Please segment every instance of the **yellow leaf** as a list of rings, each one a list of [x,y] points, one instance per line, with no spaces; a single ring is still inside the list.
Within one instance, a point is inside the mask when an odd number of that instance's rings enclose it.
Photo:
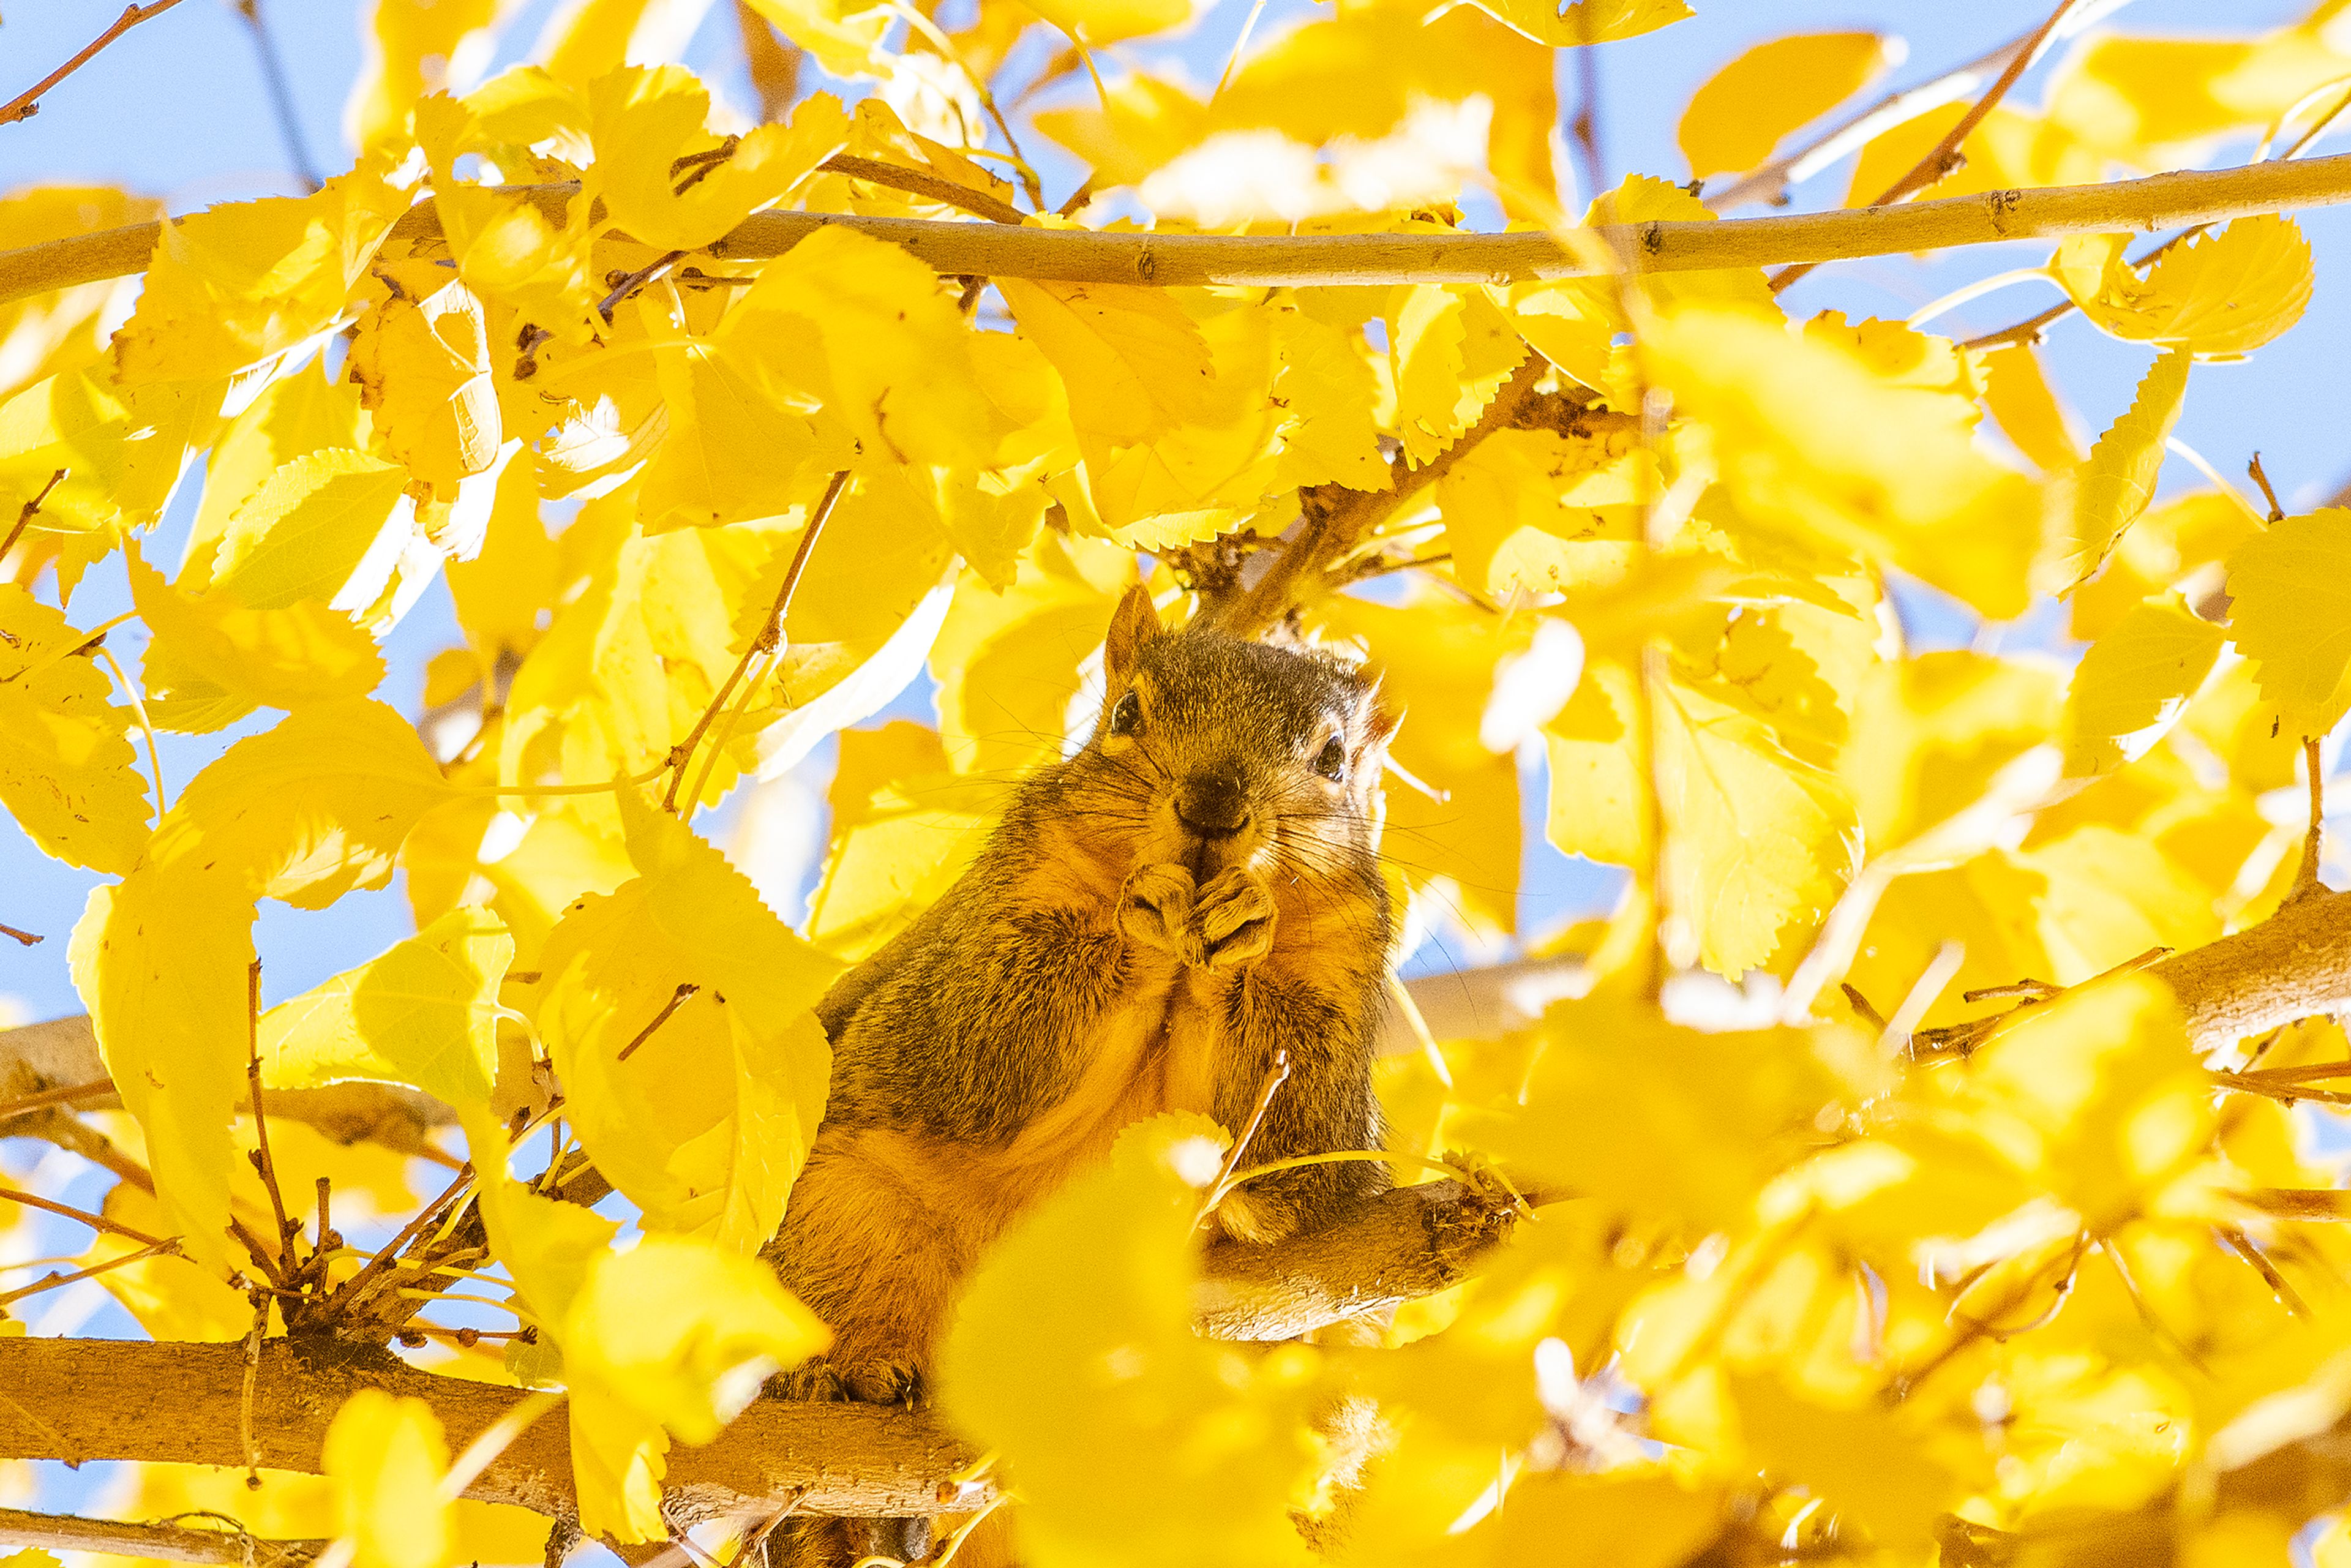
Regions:
[[[1515,930],[1521,857],[1520,790],[1515,758],[1489,745],[1484,724],[1500,660],[1524,651],[1534,634],[1528,617],[1507,623],[1432,590],[1388,606],[1336,595],[1315,609],[1334,634],[1367,644],[1381,672],[1382,700],[1405,716],[1388,752],[1415,784],[1392,775],[1384,791],[1386,814],[1383,841],[1391,866],[1435,907],[1479,935]]]
[[[497,1063],[496,1030],[500,983],[513,954],[513,942],[502,925],[477,907],[462,906],[360,967],[344,973],[264,1014],[260,1036],[265,1085],[275,1089],[308,1088],[352,1080],[409,1084],[457,1107],[487,1103]]]
[[[1479,7],[1536,43],[1557,47],[1583,46],[1640,36],[1694,15],[1684,0],[1479,0]]]
[[[62,616],[13,584],[0,583],[0,803],[26,835],[46,852],[87,869],[121,875],[134,863],[146,839],[151,806],[126,734],[132,715],[110,702],[110,679],[94,659],[78,652],[86,640]]]
[[[2078,641],[2095,641],[2147,598],[2177,587],[2195,601],[2221,580],[2220,565],[2238,547],[2262,531],[2259,520],[2234,497],[2210,489],[2185,492],[2151,506],[2119,538],[2104,569],[2072,592],[2072,635]]]
[[[1030,7],[1052,25],[1090,46],[1102,46],[1163,31],[1186,24],[1196,16],[1196,0],[1044,0]]]
[[[588,92],[596,156],[586,186],[602,199],[611,224],[638,242],[659,250],[699,250],[726,235],[750,213],[785,195],[845,143],[849,126],[837,99],[820,93],[799,104],[789,126],[762,125],[739,140],[732,153],[680,193],[671,167],[676,158],[716,149],[719,141],[704,129],[710,99],[692,74],[680,67],[623,67],[590,83]]]
[[[256,900],[267,895],[304,908],[320,908],[349,890],[387,883],[402,841],[419,816],[454,796],[411,727],[390,707],[348,701],[309,708],[234,747],[193,779],[160,824],[138,864],[120,884],[94,891],[69,947],[72,970],[126,1108],[140,1121],[170,1223],[196,1260],[225,1271],[232,1108],[245,1092],[248,1019],[246,979]]]
[[[402,469],[350,448],[326,448],[282,465],[232,516],[210,566],[210,584],[255,610],[276,610],[310,600],[351,615],[370,610],[382,591],[412,532],[413,509],[401,505],[407,480]]]
[[[1583,222],[1590,226],[1614,224],[1640,225],[1651,222],[1714,222],[1718,217],[1700,199],[1684,187],[1655,176],[1629,174],[1614,189],[1597,194],[1589,205]],[[1764,312],[1774,311],[1773,297],[1761,267],[1748,267],[1697,271],[1639,274],[1639,287],[1649,300],[1662,306],[1701,301],[1742,306]],[[1604,280],[1574,280],[1560,287],[1582,288],[1599,312],[1615,320],[1620,314],[1614,290]],[[1906,350],[1923,340],[1886,323],[1865,323],[1901,340]],[[1841,317],[1830,312],[1822,320],[1842,322]]]
[[[273,381],[231,424],[209,455],[196,519],[183,554],[183,586],[199,591],[212,580],[215,547],[229,528],[232,517],[286,465],[325,449],[365,449],[366,424],[357,389],[345,382],[329,380],[322,364]]]
[[[597,1256],[568,1312],[563,1333],[568,1374],[612,1392],[687,1443],[705,1444],[758,1396],[767,1376],[824,1349],[832,1336],[808,1309],[786,1292],[768,1264],[679,1237],[648,1236],[631,1250]]]
[[[114,514],[113,497],[123,482],[133,421],[125,395],[100,371],[84,370],[46,377],[0,402],[0,512],[14,521],[38,497],[42,503],[34,526],[80,530],[95,528]]]
[[[452,280],[419,298],[397,289],[360,318],[350,349],[348,375],[360,383],[362,399],[386,450],[444,502],[455,499],[460,480],[491,468],[504,439],[502,418],[491,370],[488,329],[482,303],[462,281]]]
[[[867,957],[933,904],[969,863],[992,817],[994,789],[956,778],[935,732],[900,720],[877,730],[849,730],[841,736],[841,758],[829,796],[832,812],[832,843],[820,883],[810,899],[807,936],[828,951],[852,960]]]
[[[1006,278],[998,282],[1022,333],[1040,349],[1068,388],[1071,414],[1081,440],[1101,451],[1150,442],[1179,423],[1207,416],[1215,371],[1207,343],[1200,329],[1167,291],[1139,287],[1065,284]]]
[[[842,420],[870,453],[915,464],[987,465],[995,450],[996,411],[980,383],[969,345],[972,334],[935,273],[901,247],[841,228],[827,227],[766,267],[725,323],[727,341],[744,343],[764,372]]]
[[[1006,779],[1061,758],[1082,681],[1081,667],[1102,642],[1119,592],[1133,577],[1132,553],[1097,541],[1055,538],[1030,553],[1010,589],[993,592],[967,576],[960,582],[931,651],[930,672],[938,687],[939,736],[946,758],[959,774]]]
[[[2040,549],[2043,519],[2034,486],[1988,461],[1972,447],[1973,402],[1947,391],[1901,384],[1862,350],[1813,333],[1792,339],[1779,321],[1753,312],[1693,304],[1662,314],[1644,330],[1640,345],[1656,383],[1673,392],[1677,410],[1708,427],[1723,482],[1747,520],[1897,565],[1999,620],[2021,613],[2028,603],[2027,569]],[[1872,433],[1867,443],[1848,439],[1855,429]]]
[[[141,560],[134,549],[126,549],[126,564],[134,601],[153,636],[143,661],[151,715],[160,727],[193,732],[215,730],[261,706],[291,707],[364,696],[381,681],[385,666],[372,638],[347,615],[311,600],[276,608],[246,608],[229,591],[186,598]]]
[[[446,88],[455,62],[476,60],[494,43],[493,29],[503,13],[514,8],[508,0],[374,0],[370,19],[370,53],[351,92],[345,114],[354,141],[363,149],[400,136],[406,127],[411,107],[419,99]]]
[[[2314,277],[2310,246],[2294,220],[2281,215],[2266,214],[2239,219],[2166,251],[2143,275],[2130,267],[2124,255],[2126,235],[2095,235],[2065,241],[2052,260],[2053,274],[2093,323],[2114,337],[2178,347],[2199,357],[2238,357],[2283,333],[2300,319],[2311,298]]]
[[[2229,630],[2240,651],[2253,662],[2262,700],[2273,708],[2285,736],[2315,737],[2327,733],[2351,704],[2351,508],[2332,507],[2273,525],[2241,547],[2229,559],[2228,587],[2232,599]]]
[[[2102,152],[2147,170],[2195,165],[2214,140],[2231,131],[2262,131],[2308,95],[2343,78],[2346,66],[2339,46],[2328,47],[2325,6],[2298,26],[2282,29],[2259,39],[2133,37],[2106,34],[2089,37],[2052,83],[2050,114]]]
[[[2083,461],[2084,455],[2064,409],[2048,385],[2034,348],[2028,344],[2009,344],[1988,352],[1982,360],[1986,405],[2001,430],[2027,458],[2047,473],[2066,472]]]
[[[113,337],[116,365],[122,385],[224,376],[301,343],[334,322],[391,225],[408,205],[407,193],[390,183],[379,163],[366,162],[308,196],[217,205],[164,226],[135,314]]]
[[[1740,1437],[1749,1454],[1777,1481],[1808,1488],[1840,1516],[1862,1526],[1884,1547],[1915,1553],[1931,1542],[1938,1520],[1971,1490],[1967,1448],[1911,1410],[1868,1398],[1833,1403],[1770,1377],[1739,1376],[1731,1383]]]
[[[702,528],[777,515],[806,498],[802,472],[818,444],[809,422],[758,382],[757,366],[726,331],[714,339],[697,339],[662,329],[655,337],[654,365],[668,428],[638,490],[639,514],[650,532],[681,527]],[[650,325],[654,308],[648,296],[643,307]]]
[[[2227,636],[2224,629],[2194,616],[2176,596],[2147,599],[2092,646],[2075,669],[2065,712],[2066,773],[2077,777],[2106,773],[2144,754],[2176,723],[2210,671]]]
[[[883,38],[898,17],[884,5],[864,4],[858,0],[747,0],[755,11],[836,77],[850,78],[875,75]]]
[[[2081,143],[2068,126],[2010,102],[1992,110],[1959,144],[1961,162],[1923,189],[1929,198],[1948,199],[2006,190],[2097,183],[2106,167],[2095,152]],[[1973,107],[1969,99],[1938,105],[1883,131],[1865,145],[1847,186],[1846,204],[1856,207],[1875,201],[1925,160]]]
[[[1562,852],[1628,866],[1646,867],[1650,854],[1646,816],[1650,793],[1647,766],[1639,737],[1645,727],[1638,711],[1639,682],[1632,669],[1615,660],[1587,663],[1574,694],[1544,727],[1551,774],[1546,837]]]
[[[1298,310],[1282,314],[1276,330],[1280,364],[1271,392],[1283,407],[1282,452],[1276,482],[1284,487],[1335,483],[1364,491],[1385,488],[1391,474],[1380,448],[1375,420],[1376,382],[1357,332],[1337,329]]]
[[[643,1208],[647,1228],[691,1233],[737,1252],[753,1252],[772,1236],[820,1115],[831,1059],[812,1009],[839,967],[790,932],[762,904],[747,881],[696,834],[622,791],[621,815],[637,876],[610,895],[580,899],[548,939],[539,962],[547,977],[537,1007],[537,1026],[565,1087],[568,1114],[601,1172]]]
[[[1969,1087],[1984,1111],[1980,1119],[1988,1134],[2099,1235],[2135,1217],[2163,1186],[2179,1176],[2211,1137],[2214,1122],[2208,1085],[2189,1043],[2178,1001],[2162,981],[2134,973],[2095,982],[2031,1011],[1999,1033],[1970,1061]]]
[[[1440,478],[1436,490],[1457,575],[1465,585],[1499,599],[1518,591],[1541,594],[1614,583],[1625,576],[1643,549],[1635,505],[1656,498],[1654,463],[1629,439],[1570,440],[1551,431],[1499,431],[1487,437]]]
[[[1465,1540],[1465,1547],[1487,1549],[1481,1561],[1500,1568],[1541,1561],[1550,1568],[1674,1568],[1698,1556],[1723,1531],[1726,1498],[1710,1487],[1687,1482],[1662,1468],[1628,1467],[1596,1475],[1529,1474],[1512,1487],[1503,1506]]]
[[[1387,316],[1397,427],[1406,456],[1415,466],[1426,465],[1452,444],[1493,399],[1503,382],[1525,358],[1526,349],[1502,313],[1481,290],[1436,285],[1405,285],[1393,292]]]
[[[426,1401],[365,1387],[346,1401],[328,1428],[322,1467],[334,1484],[338,1540],[350,1543],[355,1568],[439,1568],[447,1559],[451,1532],[450,1505],[440,1490],[450,1459],[440,1422]]]
[[[1655,706],[1658,789],[1667,839],[1662,899],[1669,918],[1683,922],[1701,964],[1732,978],[1771,961],[1788,940],[1824,915],[1861,862],[1860,831],[1852,800],[1837,777],[1790,756],[1770,728],[1716,692],[1668,679]]]
[[[1782,138],[1842,102],[1899,58],[1899,45],[1870,31],[1790,35],[1754,46],[1720,68],[1695,92],[1683,114],[1677,131],[1677,141],[1695,176],[1743,172],[1765,162]]]
[[[1836,1065],[1847,1044],[1831,1031],[1817,1036],[1795,1030],[1710,1034],[1669,1024],[1646,1003],[1595,998],[1557,1005],[1543,1021],[1548,1039],[1515,1108],[1479,1134],[1499,1155],[1618,1214],[1656,1220],[1692,1237],[1737,1228],[1750,1216],[1757,1194],[1784,1159],[1781,1139],[1800,1134],[1825,1107],[1861,1092]]]
[[[1214,1179],[1228,1135],[1203,1117],[1166,1114],[1121,1134],[1108,1163],[1077,1176],[1029,1212],[991,1249],[965,1287],[961,1309],[938,1356],[938,1399],[955,1425],[1000,1454],[1021,1486],[1023,1555],[1044,1568],[1114,1560],[1147,1568],[1202,1563],[1305,1563],[1311,1560],[1285,1511],[1313,1458],[1301,1427],[1308,1398],[1295,1359],[1251,1356],[1194,1336],[1188,1301],[1196,1267],[1191,1234],[1205,1183]],[[1093,1285],[1082,1295],[1051,1286],[1081,1268]]]
[[[1106,536],[1123,547],[1155,550],[1208,538],[1228,530],[1254,513],[1274,487],[1280,446],[1280,413],[1270,393],[1278,365],[1270,312],[1194,295],[1186,301],[1202,311],[1197,325],[1209,348],[1214,373],[1193,419],[1140,444],[1107,455],[1089,444],[1084,472],[1053,483],[1075,530]]]

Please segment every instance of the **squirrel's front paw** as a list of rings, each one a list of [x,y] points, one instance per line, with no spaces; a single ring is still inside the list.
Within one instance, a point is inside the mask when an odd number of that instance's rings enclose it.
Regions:
[[[1275,913],[1274,897],[1263,878],[1255,871],[1238,865],[1228,869],[1200,889],[1193,911],[1189,961],[1212,969],[1228,968],[1259,959],[1270,950]]]
[[[1194,915],[1196,883],[1191,872],[1179,865],[1162,863],[1139,866],[1129,876],[1121,895],[1118,921],[1122,934],[1140,947],[1168,953],[1181,953]]]

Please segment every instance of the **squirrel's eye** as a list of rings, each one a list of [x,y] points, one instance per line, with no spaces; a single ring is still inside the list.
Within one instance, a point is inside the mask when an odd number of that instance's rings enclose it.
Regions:
[[[1108,722],[1108,734],[1116,737],[1132,736],[1141,726],[1141,706],[1138,695],[1131,690],[1122,696],[1113,708]]]
[[[1346,759],[1344,748],[1340,738],[1334,736],[1326,741],[1313,763],[1315,772],[1327,779],[1336,782],[1343,778]]]

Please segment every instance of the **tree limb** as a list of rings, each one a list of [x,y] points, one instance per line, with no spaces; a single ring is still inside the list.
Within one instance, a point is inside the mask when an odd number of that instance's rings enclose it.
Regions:
[[[329,1543],[321,1540],[267,1540],[226,1528],[203,1529],[176,1524],[116,1521],[0,1509],[0,1548],[33,1548],[118,1555],[150,1561],[247,1565],[251,1568],[290,1568],[315,1561]]]
[[[2167,982],[2179,998],[2193,1043],[2200,1050],[2218,1049],[2275,1027],[2320,1013],[2351,1009],[2351,894],[2323,891],[2283,908],[2265,922],[2204,946],[2167,956],[2146,971]]]
[[[1611,254],[1636,255],[1643,271],[1689,271],[1805,263],[2077,235],[2162,229],[2351,201],[2351,153],[2217,171],[2191,171],[2097,184],[1993,192],[1900,206],[1745,219],[1609,225],[1594,231],[1606,244],[1587,249],[1546,233],[1423,235],[1210,235],[1108,232],[774,211],[755,214],[711,249],[717,256],[752,260],[778,256],[821,227],[841,226],[902,246],[941,274],[1156,286],[1227,285],[1311,287],[1409,282],[1487,283],[1598,275]],[[160,225],[147,223],[0,253],[0,303],[146,268],[161,234]],[[392,228],[392,242],[413,244],[440,235],[437,213],[429,200],[410,210]],[[507,187],[560,222],[576,185]]]

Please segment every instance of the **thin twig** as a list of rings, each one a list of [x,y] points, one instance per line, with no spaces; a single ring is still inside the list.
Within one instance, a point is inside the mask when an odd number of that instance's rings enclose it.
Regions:
[[[1287,1049],[1277,1049],[1271,1069],[1259,1093],[1251,1115],[1229,1148],[1196,1216],[1195,1227],[1204,1224],[1228,1193],[1230,1180],[1249,1145],[1261,1125],[1275,1095],[1291,1073],[1290,1061]]]
[[[0,1310],[29,1296],[80,1281],[157,1255],[179,1255],[181,1243],[174,1238],[155,1242],[133,1251],[68,1273],[53,1273],[26,1286],[0,1293]]]
[[[180,0],[152,0],[146,5],[132,4],[97,38],[22,94],[0,108],[0,126],[26,119],[37,113],[41,97],[129,29],[172,7]]]
[[[100,1214],[80,1210],[39,1196],[9,1188],[0,1188],[0,1201],[12,1202],[37,1208],[68,1218],[98,1231],[118,1235],[151,1249],[163,1247],[165,1241],[114,1221]]]
[[[236,8],[248,26],[278,128],[295,172],[313,193],[323,185],[304,138],[285,67],[259,6],[259,0],[235,0]]]
[[[2268,521],[2273,524],[2284,520],[2286,514],[2262,465],[2260,452],[2254,452],[2248,464],[2248,474],[2260,489],[2269,506]]]
[[[15,939],[22,945],[28,947],[38,945],[46,940],[45,936],[20,929],[0,923],[0,936]],[[0,1120],[9,1113],[9,1108],[0,1108]],[[111,1083],[109,1080],[105,1087],[111,1088]]]
[[[4,541],[0,541],[0,560],[5,560],[52,491],[68,475],[68,469],[61,467],[55,471],[38,493],[22,505],[17,519]]]
[[[256,1391],[261,1342],[269,1316],[272,1300],[268,1291],[256,1289],[251,1294],[255,1317],[245,1344],[245,1359],[240,1404],[240,1446],[247,1472],[246,1484],[249,1490],[258,1490],[262,1484],[258,1473],[260,1450],[254,1434],[253,1414]]]
[[[289,1219],[277,1176],[268,1140],[258,1050],[258,1021],[260,1014],[261,960],[256,956],[248,965],[248,1077],[250,1099],[256,1136],[256,1166],[268,1196],[277,1224],[279,1255],[291,1264],[291,1241],[299,1228]]]
[[[2298,903],[2325,891],[2317,880],[2324,842],[2324,774],[2320,737],[2305,737],[2303,745],[2309,800],[2308,823],[2300,863],[2285,904]]]
[[[597,307],[599,315],[607,325],[611,325],[619,304],[690,253],[681,250],[672,250],[656,256],[653,260],[637,270],[619,276],[613,282],[611,290]]]
[[[836,154],[820,166],[822,172],[920,195],[996,223],[1017,225],[1026,223],[1026,214],[984,193],[976,191],[938,175],[849,154]]]
[[[2060,0],[2051,14],[2007,63],[2001,75],[1928,153],[1868,204],[1871,209],[1896,204],[1938,183],[1965,162],[1959,147],[2001,102],[2039,55],[2042,47],[2078,0]],[[1817,264],[1806,263],[1785,268],[1771,277],[1769,287],[1776,295],[1812,271]]]
[[[684,739],[672,749],[666,765],[674,770],[663,800],[663,810],[675,813],[677,790],[695,751],[755,656],[778,647],[783,622],[816,542],[847,486],[850,471],[836,471],[809,519],[766,622]]]
[[[2304,1318],[2310,1316],[2307,1305],[2263,1250],[2242,1230],[2231,1227],[2217,1227],[2214,1232],[2225,1245],[2261,1274],[2282,1305],[2294,1317]]]
[[[618,1053],[616,1061],[626,1061],[680,1008],[701,989],[699,985],[692,983],[679,983],[672,995],[656,1014]]]
[[[329,1303],[329,1316],[345,1315],[359,1299],[360,1287],[381,1271],[388,1268],[400,1252],[457,1200],[475,1177],[474,1167],[469,1161],[461,1166],[451,1183],[349,1280],[337,1289]]]

